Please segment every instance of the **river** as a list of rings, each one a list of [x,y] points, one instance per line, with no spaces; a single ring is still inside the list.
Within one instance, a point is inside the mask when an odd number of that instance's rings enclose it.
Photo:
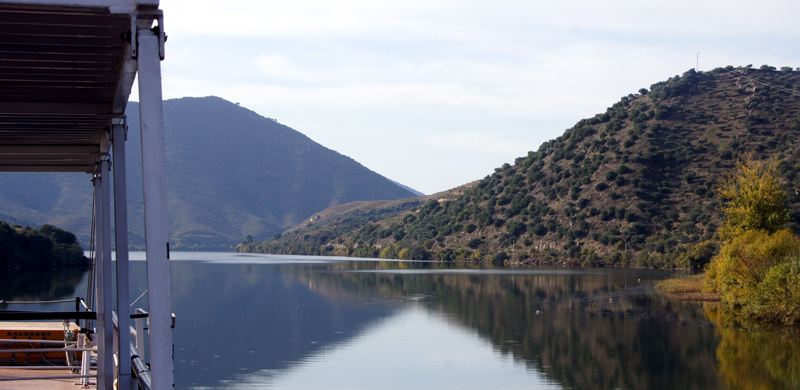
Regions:
[[[791,332],[736,330],[720,326],[715,305],[671,301],[654,292],[654,282],[671,274],[645,270],[567,269],[509,269],[437,263],[316,257],[173,252],[172,273],[173,310],[178,314],[175,332],[176,388],[183,389],[574,389],[620,389],[799,388],[800,380],[800,337]],[[7,299],[50,299],[85,295],[86,273],[23,277],[18,275],[0,284],[0,297]],[[144,291],[144,262],[132,261],[132,298]]]

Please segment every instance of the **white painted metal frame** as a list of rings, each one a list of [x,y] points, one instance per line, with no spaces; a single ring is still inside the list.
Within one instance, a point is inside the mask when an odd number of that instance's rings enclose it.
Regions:
[[[95,195],[96,258],[95,267],[97,306],[97,334],[96,334],[98,353],[97,369],[98,369],[97,385],[99,389],[111,389],[113,385],[113,322],[111,317],[113,308],[112,299],[112,285],[111,238],[110,191],[110,168],[108,155],[104,153],[104,157],[98,163],[98,170],[94,177]],[[104,151],[108,152],[107,144]]]
[[[138,46],[138,78],[140,102],[140,116],[145,225],[146,262],[148,286],[149,324],[150,342],[149,354],[153,388],[158,389],[167,389],[173,387],[173,352],[170,283],[170,267],[168,259],[168,240],[165,191],[166,185],[164,136],[160,62],[163,51],[163,36],[153,31],[152,26],[153,20],[140,19],[137,26]]]
[[[119,364],[116,373],[118,390],[129,390],[131,386],[131,378],[130,355],[130,329],[129,306],[129,271],[127,211],[127,197],[125,156],[126,126],[123,118],[115,118],[112,122],[112,134],[114,185],[114,211],[116,267],[117,297],[116,302],[118,317],[118,333],[116,349]]]

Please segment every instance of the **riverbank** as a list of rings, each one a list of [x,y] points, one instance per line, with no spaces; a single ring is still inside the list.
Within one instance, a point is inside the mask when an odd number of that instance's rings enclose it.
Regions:
[[[661,281],[656,284],[656,289],[662,294],[670,298],[683,301],[696,301],[700,302],[713,301],[720,301],[719,295],[715,293],[706,291],[703,287],[704,279],[704,274],[674,278],[666,279]]]

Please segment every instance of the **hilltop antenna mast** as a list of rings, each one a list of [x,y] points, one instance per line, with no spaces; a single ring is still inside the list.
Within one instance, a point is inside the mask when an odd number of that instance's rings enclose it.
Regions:
[[[698,71],[699,71],[699,57],[700,53],[698,51],[696,54],[696,65],[695,70]]]

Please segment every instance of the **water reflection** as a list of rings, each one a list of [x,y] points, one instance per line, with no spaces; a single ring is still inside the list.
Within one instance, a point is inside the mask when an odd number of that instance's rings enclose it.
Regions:
[[[476,390],[491,389],[558,389],[558,385],[548,381],[533,371],[525,370],[524,366],[511,357],[498,356],[489,343],[475,336],[470,329],[454,325],[441,316],[415,304],[411,304],[392,316],[368,328],[355,339],[306,358],[283,372],[264,371],[243,377],[229,384],[230,389],[266,388],[285,389],[398,389]]]
[[[298,279],[310,281],[322,296],[344,291],[363,296],[422,296],[421,303],[430,310],[444,314],[452,321],[473,330],[479,336],[490,341],[496,350],[524,362],[531,369],[568,388],[719,388],[715,367],[714,349],[716,342],[713,325],[706,321],[698,307],[664,300],[653,294],[650,281],[663,275],[650,272],[593,271],[587,272],[564,271],[490,272],[486,274],[453,271],[395,272],[393,264],[383,264],[389,272],[302,272],[298,269],[293,270]],[[347,265],[338,265],[333,268],[343,268]]]
[[[64,269],[65,270],[32,272],[10,271],[0,273],[0,299],[9,300],[50,300],[76,296],[76,289],[86,275],[88,271]],[[79,291],[77,295],[85,295],[85,291]]]
[[[287,265],[227,264],[176,261],[172,265],[173,285],[173,307],[178,316],[178,326],[175,334],[176,382],[179,388],[210,386],[221,386],[230,379],[263,369],[280,371],[318,351],[359,334],[367,325],[389,315],[392,310],[391,304],[373,304],[322,297],[303,281],[287,276],[286,267],[310,268],[310,265]],[[134,263],[134,275],[139,276],[144,274],[143,263]]]
[[[242,258],[234,255],[193,253],[174,257],[210,261],[172,261],[173,306],[179,318],[175,334],[177,388],[383,388],[402,387],[523,388],[555,386],[569,388],[754,388],[800,388],[800,336],[797,331],[743,331],[723,326],[715,307],[665,300],[652,291],[653,281],[666,275],[658,272],[607,270],[514,270],[419,262],[356,261],[255,257]],[[54,299],[74,296],[82,275],[35,275],[30,278],[7,274],[0,279],[0,297],[7,299]],[[132,298],[144,290],[144,262],[132,262]]]
[[[705,312],[709,319],[717,325],[716,329],[721,338],[715,353],[719,362],[719,372],[727,387],[733,389],[800,389],[800,330],[794,329],[769,330],[763,329],[744,329],[725,326],[718,305],[705,304]]]

